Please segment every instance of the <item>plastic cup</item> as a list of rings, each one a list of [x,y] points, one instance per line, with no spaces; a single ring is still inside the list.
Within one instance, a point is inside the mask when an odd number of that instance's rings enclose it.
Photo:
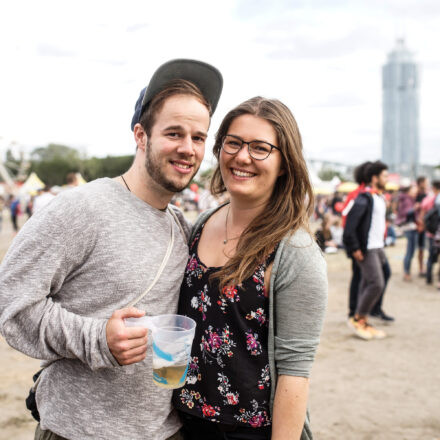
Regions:
[[[160,315],[152,317],[132,318],[125,319],[126,326],[137,326],[146,327],[151,330],[152,337],[153,359],[153,380],[156,385],[163,388],[171,389],[180,388],[185,384],[189,363],[192,344],[195,332],[196,322],[190,318],[180,315],[170,314],[168,315]]]

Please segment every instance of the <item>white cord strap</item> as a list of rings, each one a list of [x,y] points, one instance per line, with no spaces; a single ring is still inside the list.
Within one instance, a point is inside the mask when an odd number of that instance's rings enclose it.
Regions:
[[[141,295],[130,302],[126,307],[132,307],[147,295],[149,291],[153,288],[156,283],[161,275],[169,259],[174,243],[174,235],[173,218],[170,218],[171,235],[165,255],[155,277],[151,283],[145,291]],[[168,208],[168,211],[173,213],[171,215],[177,218],[174,212],[172,212],[172,209]],[[178,223],[182,229],[179,221]]]

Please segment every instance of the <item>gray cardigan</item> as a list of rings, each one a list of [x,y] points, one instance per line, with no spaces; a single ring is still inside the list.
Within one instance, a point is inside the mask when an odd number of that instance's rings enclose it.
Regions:
[[[318,344],[323,322],[327,301],[328,285],[327,281],[326,264],[321,251],[313,239],[304,229],[296,231],[292,236],[286,236],[280,243],[276,252],[271,274],[269,297],[269,328],[268,345],[271,382],[271,393],[270,408],[272,412],[278,375],[286,375],[304,377],[309,377]],[[218,208],[207,211],[201,214],[194,225],[190,243],[199,229]],[[308,414],[307,414],[301,440],[308,440],[312,439]]]

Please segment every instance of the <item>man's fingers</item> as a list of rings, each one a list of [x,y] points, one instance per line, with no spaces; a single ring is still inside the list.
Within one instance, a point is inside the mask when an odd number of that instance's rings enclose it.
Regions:
[[[146,356],[144,353],[143,355],[141,355],[126,361],[119,361],[120,365],[129,365],[140,362],[144,360]]]
[[[144,338],[140,338],[128,340],[121,341],[118,345],[117,343],[116,349],[122,354],[123,353],[127,353],[131,350],[138,347],[146,347],[147,345],[147,339],[146,337]]]
[[[144,359],[146,355],[146,346],[144,345],[145,346],[138,347],[123,353],[118,356],[118,360],[121,365],[127,365],[133,363],[138,362]]]
[[[132,318],[137,318],[141,317],[145,315],[145,311],[140,310],[134,307],[128,307],[130,308],[126,308],[118,310],[117,310],[113,313],[113,317],[122,319],[127,318],[134,317]]]
[[[147,338],[148,333],[148,329],[143,327],[128,327],[130,328],[126,328],[126,335],[128,340],[142,338]]]

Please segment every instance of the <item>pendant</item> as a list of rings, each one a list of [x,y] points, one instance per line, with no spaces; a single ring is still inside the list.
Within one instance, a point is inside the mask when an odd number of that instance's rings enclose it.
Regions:
[[[224,242],[222,243],[227,244],[227,241],[229,240],[226,239],[222,241]]]

